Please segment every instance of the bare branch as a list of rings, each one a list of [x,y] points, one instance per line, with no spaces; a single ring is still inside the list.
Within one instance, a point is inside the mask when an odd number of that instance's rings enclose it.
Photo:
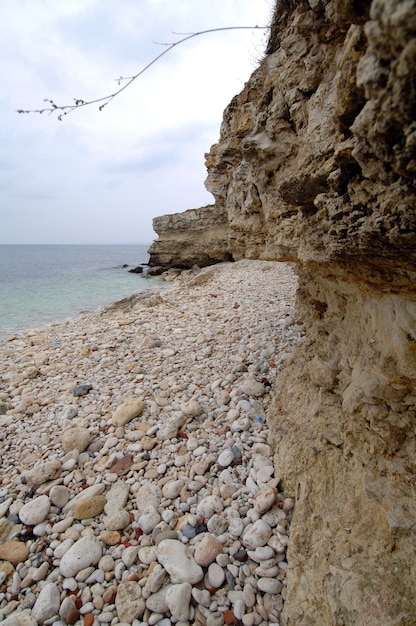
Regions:
[[[67,115],[77,109],[95,104],[99,104],[98,109],[101,111],[116,97],[126,89],[138,78],[165,55],[177,46],[196,37],[206,34],[223,31],[238,30],[269,30],[271,26],[232,26],[226,27],[215,28],[192,33],[172,33],[176,35],[186,35],[181,39],[172,43],[157,43],[157,45],[166,46],[166,49],[154,58],[134,75],[130,77],[124,77],[120,76],[116,81],[120,88],[114,92],[105,96],[87,101],[80,98],[73,98],[75,104],[63,105],[57,105],[52,99],[46,98],[43,100],[50,105],[40,109],[29,110],[19,109],[17,113],[42,113],[47,112],[50,114],[60,111],[57,119],[62,122],[63,116]],[[127,81],[121,86],[122,81]]]

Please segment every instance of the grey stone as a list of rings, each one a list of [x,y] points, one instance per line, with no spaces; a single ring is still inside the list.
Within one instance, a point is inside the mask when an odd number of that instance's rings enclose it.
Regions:
[[[187,582],[195,584],[202,580],[204,574],[202,569],[196,562],[188,548],[182,542],[175,540],[168,539],[161,542],[157,548],[157,556],[158,560],[163,566],[169,574],[173,583],[180,583]]]
[[[19,511],[19,517],[22,522],[27,525],[34,526],[42,522],[47,518],[50,508],[50,500],[48,496],[42,495],[26,503]]]
[[[102,555],[102,546],[101,542],[98,538],[91,536],[85,536],[80,539],[73,545],[69,549],[62,558],[60,564],[60,573],[66,578],[72,577],[82,570],[90,566],[98,563]]]
[[[91,384],[85,384],[81,385],[76,385],[73,391],[73,395],[76,397],[87,395],[93,388]]]
[[[37,620],[38,624],[42,624],[47,620],[58,614],[60,606],[60,593],[58,587],[53,583],[49,583],[44,586],[40,592],[32,611],[32,616]]]

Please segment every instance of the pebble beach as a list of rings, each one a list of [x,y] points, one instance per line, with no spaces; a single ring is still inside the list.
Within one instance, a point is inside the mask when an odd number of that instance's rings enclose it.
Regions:
[[[293,312],[297,281],[289,265],[282,263],[244,260],[170,275],[174,288],[158,292],[144,291],[101,310],[64,323],[0,340],[0,624],[6,626],[131,624],[169,626],[241,624],[245,626],[278,624],[286,595],[287,548],[294,503],[282,490],[278,469],[274,465],[267,415],[270,393],[279,383],[279,374],[296,346],[304,342],[305,328]]]

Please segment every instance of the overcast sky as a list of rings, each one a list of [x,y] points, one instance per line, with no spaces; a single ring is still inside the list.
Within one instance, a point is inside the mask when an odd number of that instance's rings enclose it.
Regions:
[[[17,114],[16,109],[40,109],[46,96],[59,105],[71,103],[73,98],[92,99],[114,92],[119,76],[131,76],[165,49],[153,42],[173,42],[181,38],[172,32],[189,33],[216,27],[268,25],[274,0],[0,0],[0,15],[1,138],[0,145],[0,243],[104,243],[151,242],[156,236],[152,229],[153,216],[177,212],[211,203],[214,199],[204,188],[205,177],[204,154],[218,139],[223,110],[248,79],[264,53],[267,31],[224,31],[198,37],[173,49],[102,111],[95,105],[74,111],[61,122],[47,114]]]

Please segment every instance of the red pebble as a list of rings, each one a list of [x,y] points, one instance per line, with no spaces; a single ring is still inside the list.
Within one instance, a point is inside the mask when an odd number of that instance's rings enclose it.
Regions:
[[[86,613],[84,617],[84,626],[92,626],[92,625],[94,622],[94,615],[91,613]]]
[[[70,611],[66,617],[66,622],[68,625],[72,625],[76,623],[78,620],[80,616],[80,614],[79,610],[75,609],[74,609]]]
[[[82,606],[82,602],[81,598],[76,598],[75,601],[75,605],[77,609],[80,609]]]
[[[235,624],[236,620],[235,616],[232,610],[228,610],[224,611],[224,620],[227,625],[231,625],[230,626]]]

